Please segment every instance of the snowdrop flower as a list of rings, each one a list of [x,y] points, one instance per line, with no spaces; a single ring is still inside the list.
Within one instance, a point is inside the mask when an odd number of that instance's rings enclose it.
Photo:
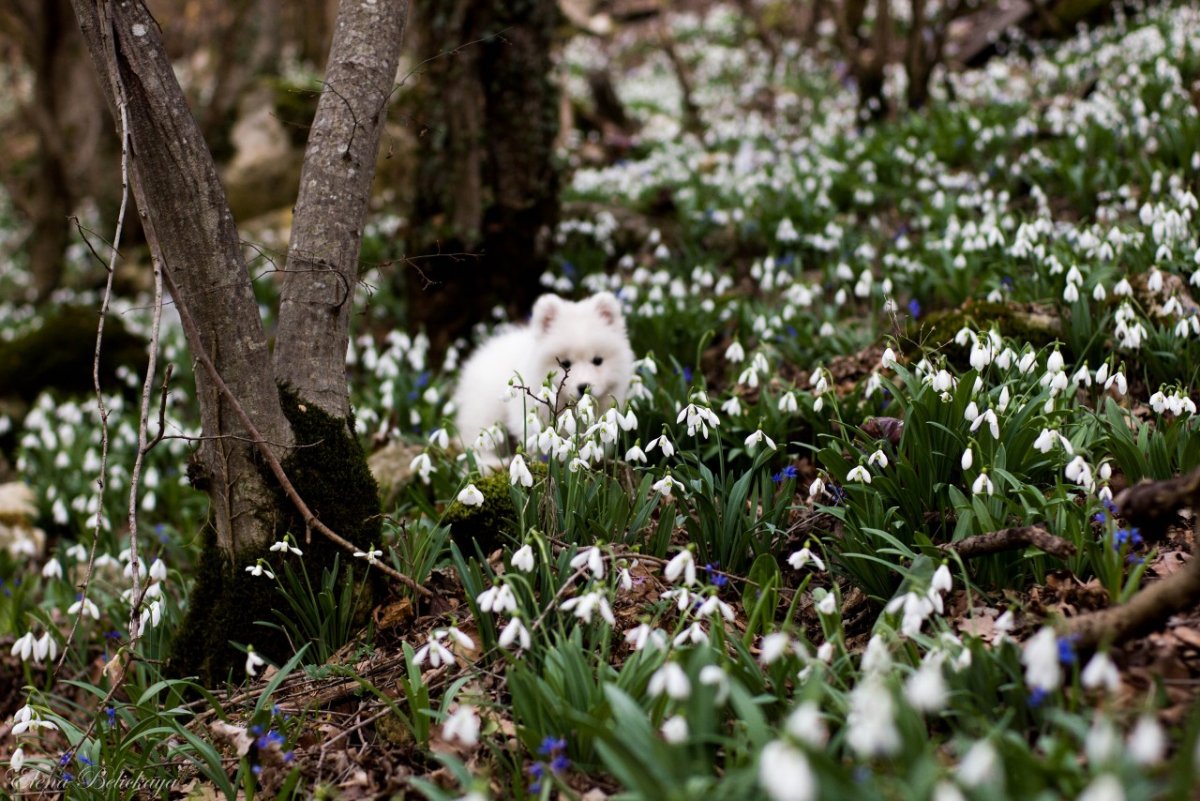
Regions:
[[[828,664],[830,663],[834,654],[834,647],[832,642],[827,641],[818,647],[816,655],[821,662]]]
[[[597,546],[590,546],[579,551],[570,561],[570,566],[577,570],[586,566],[587,570],[597,579],[603,579],[605,574],[605,565],[602,552]]]
[[[513,487],[519,484],[525,487],[532,487],[533,483],[533,476],[521,454],[517,454],[512,459],[509,466],[510,483]]]
[[[10,733],[15,737],[23,734],[31,729],[43,728],[49,730],[57,730],[58,726],[50,721],[43,720],[35,712],[32,707],[27,704],[16,712],[14,716],[14,724]]]
[[[19,747],[11,753],[9,765],[12,772],[19,772],[23,766],[25,761],[25,757],[23,748]]]
[[[785,729],[790,736],[817,749],[823,748],[828,738],[828,733],[825,721],[816,702],[809,700],[801,703],[791,712],[785,722]]]
[[[878,449],[868,457],[868,465],[876,465],[882,469],[886,468],[888,465],[888,460],[886,454],[880,449]]]
[[[653,484],[651,489],[669,499],[675,489],[683,489],[684,485],[675,479],[668,473],[661,479]]]
[[[1114,761],[1119,757],[1122,746],[1119,734],[1110,719],[1102,715],[1097,715],[1085,739],[1085,751],[1089,764],[1094,767],[1102,766]]]
[[[533,572],[535,565],[534,555],[531,545],[525,544],[512,555],[510,562],[511,566],[524,572]]]
[[[462,505],[475,507],[483,505],[484,497],[481,491],[472,483],[468,483],[466,487],[458,493],[457,499]]]
[[[964,451],[961,458],[961,466],[963,471],[966,471],[970,469],[973,463],[973,452],[971,446],[969,445]]]
[[[270,579],[275,579],[275,574],[265,565],[264,560],[260,559],[255,563],[257,564],[245,567],[245,571],[256,577],[265,576]],[[356,556],[361,554],[356,554]]]
[[[625,641],[636,651],[640,651],[648,647],[657,650],[666,650],[667,635],[661,630],[643,623],[625,633]]]
[[[795,414],[798,410],[798,403],[794,392],[787,392],[782,395],[778,403],[778,407],[779,411],[789,414]]]
[[[647,452],[651,451],[656,447],[660,447],[662,453],[665,458],[670,458],[676,452],[672,443],[664,433],[647,444],[646,449]]]
[[[997,415],[994,410],[988,409],[973,420],[970,430],[973,434],[976,431],[986,422],[989,432],[993,439],[999,439],[999,428]]]
[[[897,361],[895,353],[891,347],[887,347],[883,353],[880,362],[882,368],[889,369],[897,367]]]
[[[615,619],[606,597],[602,591],[597,590],[567,600],[561,607],[564,612],[574,610],[575,616],[587,623],[591,623],[594,613],[598,611],[603,619],[610,625],[615,625]]]
[[[1062,371],[1064,367],[1064,359],[1060,351],[1057,349],[1048,357],[1047,364],[1047,371],[1050,373],[1057,373]]]
[[[410,470],[417,474],[422,483],[428,485],[431,483],[430,477],[433,470],[433,466],[431,458],[428,453],[422,452],[411,460],[409,466]]]
[[[443,725],[442,732],[443,738],[450,743],[456,740],[469,747],[476,746],[480,731],[480,720],[471,706],[460,705],[452,715],[447,718]]]
[[[726,360],[735,363],[740,363],[745,360],[746,355],[743,347],[739,341],[735,340],[729,345],[724,354]]]
[[[1044,454],[1053,449],[1054,445],[1060,436],[1058,432],[1044,427],[1041,432],[1034,442],[1033,447],[1040,452]]]
[[[683,716],[675,715],[664,722],[660,731],[666,741],[671,744],[679,744],[687,741],[688,735],[688,727],[686,719]]]
[[[15,641],[10,651],[10,655],[18,657],[22,662],[28,662],[33,654],[35,646],[35,638],[31,630]]]
[[[675,700],[685,700],[690,696],[691,690],[690,682],[684,670],[675,662],[667,661],[651,677],[646,691],[654,698],[664,694]]]
[[[930,384],[932,389],[939,393],[945,393],[954,387],[954,379],[947,370],[943,369],[937,372],[933,377]]]
[[[66,550],[66,555],[71,558],[77,561],[87,561],[89,556],[88,549],[79,543],[77,543]],[[62,523],[66,522],[64,519]]]
[[[689,645],[698,645],[707,641],[707,635],[699,621],[695,621],[685,629],[672,640],[672,645],[677,648],[687,647]]]
[[[97,620],[99,619],[99,610],[95,603],[83,596],[68,608],[68,614],[73,615],[81,612],[84,617],[91,617]]]
[[[476,600],[482,612],[498,614],[513,613],[517,608],[515,596],[510,587],[504,583],[498,583],[480,593]]]
[[[690,586],[696,584],[696,566],[692,552],[685,547],[669,561],[664,570],[664,576],[670,583],[676,583],[682,574],[684,578],[684,584]]]
[[[1045,627],[1026,642],[1022,655],[1022,662],[1025,666],[1025,679],[1027,684],[1035,690],[1050,692],[1058,688],[1062,680],[1062,672],[1059,660],[1058,638],[1053,628]]]
[[[722,412],[730,416],[735,417],[742,415],[743,411],[739,397],[736,395],[731,395],[727,400],[722,403],[721,408]]]
[[[982,471],[972,484],[972,493],[977,495],[984,494],[991,496],[994,494],[994,486],[986,471]]]
[[[624,459],[627,462],[634,462],[647,463],[647,458],[646,453],[636,444],[625,452]]]
[[[297,555],[302,555],[302,551],[290,543],[285,536],[285,539],[275,542],[270,546],[269,551],[274,552],[280,552],[289,551]],[[156,560],[151,567],[151,575],[153,575],[155,565],[160,565],[162,560]]]
[[[757,446],[765,442],[768,448],[773,451],[777,449],[775,442],[760,429],[758,429],[746,438],[744,444],[748,451],[752,454],[757,450]]]
[[[1112,693],[1118,689],[1120,684],[1120,673],[1110,657],[1104,652],[1096,652],[1081,673],[1081,683],[1088,689],[1104,688],[1107,692]]]
[[[912,674],[906,682],[904,692],[906,698],[913,708],[922,712],[938,712],[944,708],[947,700],[948,694],[940,660],[926,659],[918,670]]]
[[[246,674],[252,677],[256,676],[259,668],[266,664],[265,660],[257,654],[252,646],[248,646],[246,659],[244,667]]]
[[[1002,767],[999,755],[993,745],[987,739],[976,742],[968,751],[958,766],[956,773],[959,782],[969,788],[976,788],[993,783],[1001,778],[1000,768]]]
[[[930,593],[944,593],[950,591],[953,585],[952,575],[948,566],[943,562],[935,571],[931,580],[930,589]]]
[[[825,564],[821,558],[815,554],[806,546],[799,550],[791,554],[788,558],[788,562],[791,567],[796,570],[802,569],[810,562],[815,566],[817,570],[823,571],[827,570]]]
[[[1081,486],[1088,487],[1092,486],[1094,482],[1092,476],[1091,468],[1083,457],[1076,455],[1068,464],[1064,470],[1065,476],[1070,480]]]
[[[714,699],[715,704],[719,706],[725,703],[730,692],[729,677],[725,670],[717,665],[710,664],[701,669],[698,678],[702,685],[714,687],[716,691]]]
[[[706,440],[708,438],[710,425],[714,429],[719,426],[719,419],[710,409],[692,402],[680,410],[676,420],[677,424],[686,422],[688,436],[695,436],[698,430]],[[693,399],[707,402],[702,393],[698,393]]]
[[[417,651],[414,656],[414,662],[417,666],[421,666],[428,660],[432,668],[438,668],[443,664],[450,665],[455,663],[455,658],[452,652],[439,642],[442,633],[434,632],[430,636],[426,644]]]
[[[1118,395],[1123,396],[1127,394],[1127,383],[1123,371],[1117,371],[1104,382],[1104,387],[1106,391],[1111,387],[1115,386]]]
[[[1119,779],[1111,773],[1105,773],[1096,777],[1083,791],[1075,801],[1125,801],[1124,789]]]
[[[931,801],[966,801],[965,797],[960,789],[953,782],[942,780],[935,785],[932,792]]]
[[[808,494],[811,499],[815,499],[821,496],[825,491],[825,485],[822,479],[818,476],[810,485],[808,492]]]
[[[814,801],[818,794],[818,784],[805,754],[788,742],[776,739],[765,746],[760,755],[758,778],[759,784],[772,801]]]
[[[895,753],[900,747],[900,735],[894,720],[894,702],[890,693],[878,675],[873,674],[863,679],[850,693],[846,740],[851,749],[864,759],[889,756]]]
[[[437,428],[429,434],[428,441],[434,446],[444,450],[448,448],[449,444],[449,436],[447,431],[443,428]]]
[[[869,641],[863,653],[861,665],[863,672],[880,676],[886,674],[892,668],[892,659],[887,644],[881,635],[875,634]]]
[[[42,577],[48,579],[60,579],[64,576],[61,565],[57,559],[52,557],[43,567],[41,571]]]
[[[847,479],[849,481],[870,484],[872,479],[869,471],[863,465],[857,465],[848,472]]]
[[[827,592],[815,605],[818,612],[827,616],[837,613],[837,599],[833,592]]]
[[[52,662],[57,656],[57,644],[55,639],[51,635],[48,630],[34,643],[33,652],[34,662],[39,663],[48,658]]]
[[[505,627],[502,631],[498,639],[498,644],[503,648],[508,648],[512,646],[516,641],[522,649],[527,650],[531,647],[531,636],[528,630],[524,625],[520,617],[514,616]]]
[[[1143,714],[1129,735],[1127,741],[1128,754],[1139,764],[1150,765],[1159,763],[1165,758],[1167,747],[1167,740],[1162,728],[1153,715],[1149,714]]]
[[[379,564],[378,557],[382,555],[384,551],[372,547],[365,551],[354,551],[353,556],[357,558],[362,558],[366,560],[368,564],[373,566]]]
[[[759,661],[764,665],[770,665],[777,661],[788,653],[792,646],[791,636],[783,632],[774,632],[763,637],[760,648]]]

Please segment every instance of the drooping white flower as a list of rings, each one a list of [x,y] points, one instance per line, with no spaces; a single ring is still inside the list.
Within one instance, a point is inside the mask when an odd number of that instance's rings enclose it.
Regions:
[[[698,678],[702,685],[714,687],[715,691],[714,701],[718,706],[724,704],[730,694],[729,674],[718,665],[710,664],[701,669]]]
[[[484,497],[481,491],[472,483],[468,483],[466,487],[458,493],[457,499],[462,505],[475,507],[480,506],[484,503]]]
[[[690,586],[695,584],[697,580],[696,573],[696,565],[690,549],[684,548],[669,561],[664,570],[664,576],[670,583],[676,583],[682,574],[684,580],[684,584]]]
[[[1081,682],[1084,687],[1091,689],[1103,688],[1110,693],[1116,692],[1120,685],[1120,672],[1106,652],[1098,651],[1093,656],[1081,673]]]
[[[948,697],[948,692],[942,669],[941,659],[926,659],[918,670],[911,675],[906,682],[904,692],[906,698],[913,708],[923,712],[938,712],[944,708]]]
[[[533,476],[524,459],[521,454],[516,454],[512,459],[509,466],[510,484],[514,486],[519,485],[526,487],[532,487],[533,483]]]
[[[53,557],[46,562],[41,571],[42,577],[48,579],[61,579],[63,576],[63,571],[60,562]]]
[[[758,777],[759,785],[773,801],[814,801],[817,797],[818,785],[807,758],[803,752],[784,740],[775,740],[765,746],[760,755]]]
[[[808,494],[810,498],[815,499],[820,497],[825,491],[825,482],[818,476],[809,486]]]
[[[675,715],[665,721],[660,729],[660,731],[666,741],[671,744],[678,744],[686,742],[689,733],[687,721],[682,715]]]
[[[245,664],[244,666],[246,674],[252,677],[256,676],[259,668],[266,664],[265,660],[255,652],[252,646],[248,646]]]
[[[818,570],[823,571],[827,570],[825,564],[821,558],[811,551],[807,546],[793,553],[788,558],[788,563],[794,569],[799,570],[804,568],[804,566],[811,562]]]
[[[1022,661],[1025,666],[1025,679],[1027,684],[1036,690],[1051,692],[1060,686],[1062,679],[1062,672],[1059,660],[1059,650],[1056,632],[1051,627],[1044,627],[1026,642],[1022,655]]]
[[[517,609],[516,598],[510,587],[504,583],[498,583],[480,593],[476,600],[481,610],[486,613],[493,613],[499,615],[505,613],[511,613]]]
[[[847,477],[847,481],[870,484],[872,480],[870,472],[862,465],[857,465],[848,472]]]
[[[887,757],[897,752],[901,744],[900,735],[894,720],[894,702],[891,694],[878,674],[871,673],[858,683],[850,693],[849,710],[846,721],[846,743],[862,758]]]
[[[728,347],[724,353],[725,359],[733,363],[740,363],[745,360],[745,350],[738,340],[734,340]]]
[[[764,636],[761,642],[759,660],[763,665],[770,665],[787,654],[792,648],[792,638],[785,632],[774,632]]]
[[[1096,777],[1083,791],[1075,801],[1125,801],[1126,796],[1122,785],[1119,779],[1111,773],[1105,773]]]
[[[480,720],[473,707],[461,704],[445,721],[442,728],[442,734],[444,739],[449,742],[458,741],[469,747],[475,746],[478,742],[481,725]]]
[[[994,493],[994,485],[985,470],[979,474],[972,485],[972,493],[977,495],[980,494],[986,494],[991,497]]]
[[[530,544],[525,544],[513,554],[510,560],[510,564],[515,568],[524,572],[532,572],[535,566],[534,553]]]
[[[1138,763],[1144,765],[1151,765],[1159,763],[1165,758],[1167,747],[1167,741],[1165,733],[1155,717],[1150,714],[1143,714],[1127,738],[1127,747],[1129,755]]]
[[[82,611],[82,615],[86,617],[90,616],[94,619],[99,620],[99,611],[97,605],[89,599],[84,596],[71,605],[68,609],[68,614],[74,615]]]
[[[603,619],[610,625],[615,625],[615,619],[604,591],[596,590],[585,594],[569,599],[562,604],[562,611],[574,611],[575,616],[586,623],[591,623],[594,614],[598,611]]]
[[[815,605],[818,612],[824,615],[834,615],[837,611],[837,599],[833,592],[827,592]]]
[[[643,623],[625,632],[625,640],[634,650],[638,651],[648,648],[656,650],[666,650],[667,637],[666,633],[645,623]]]
[[[518,643],[521,648],[527,650],[531,647],[531,636],[528,630],[524,625],[520,617],[514,615],[502,631],[498,639],[498,643],[502,649],[511,647],[514,642]]]
[[[1085,751],[1088,761],[1093,768],[1102,767],[1119,758],[1122,746],[1119,734],[1111,719],[1104,715],[1097,715],[1085,739]]]
[[[964,450],[961,459],[961,466],[964,471],[969,470],[973,464],[973,451],[970,445]]]
[[[596,579],[603,579],[605,575],[605,564],[602,551],[597,546],[590,546],[579,551],[570,561],[570,566],[577,570],[585,567]]]
[[[984,739],[976,742],[968,751],[958,766],[956,772],[957,777],[960,783],[969,788],[978,788],[995,782],[1001,775],[1001,770],[1002,765],[999,754],[989,740]]]
[[[765,442],[767,448],[773,451],[777,449],[776,443],[760,429],[758,429],[746,438],[744,444],[748,451],[752,454],[756,451],[759,445]]]
[[[809,700],[801,703],[789,714],[785,722],[785,729],[790,736],[815,748],[819,749],[823,748],[828,738],[828,730],[824,719],[816,702]]]
[[[438,632],[433,632],[426,643],[414,654],[414,662],[417,666],[421,666],[428,660],[432,668],[436,668],[444,664],[450,665],[455,663],[455,658],[453,652],[446,648],[440,641],[442,633]]]
[[[886,455],[882,450],[878,449],[868,457],[868,465],[874,465],[884,469],[888,466],[888,460]]]
[[[662,494],[666,498],[670,498],[676,489],[683,489],[684,485],[668,473],[661,479],[653,484],[651,488],[654,492]]]
[[[646,691],[654,698],[664,694],[675,700],[685,700],[690,696],[691,690],[690,680],[677,662],[667,661],[651,677]]]

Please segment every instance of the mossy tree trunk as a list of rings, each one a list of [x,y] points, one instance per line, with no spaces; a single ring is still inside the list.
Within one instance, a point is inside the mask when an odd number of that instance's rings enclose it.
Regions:
[[[559,209],[559,178],[552,151],[558,131],[558,93],[552,78],[552,51],[559,14],[556,0],[416,0],[418,78],[409,99],[420,135],[416,197],[405,252],[418,259],[400,276],[410,290],[410,325],[426,329],[437,353],[499,303],[515,315],[527,313],[539,291],[539,277],[547,266]]]
[[[321,496],[308,501],[315,514],[360,548],[378,536],[376,491],[350,426],[344,361],[360,238],[385,108],[395,74],[407,11],[407,0],[346,0],[341,4],[322,97],[306,154],[303,189],[296,208],[274,364],[232,217],[210,153],[177,82],[154,20],[140,1],[71,0],[118,128],[129,132],[129,177],[153,255],[179,292],[175,299],[197,324],[188,347],[206,354],[274,455],[285,467],[297,488]],[[179,668],[220,679],[235,662],[228,641],[253,642],[261,652],[268,631],[254,622],[273,619],[274,594],[248,583],[243,568],[265,554],[269,544],[289,529],[302,542],[307,534],[266,469],[246,426],[214,380],[197,364],[196,387],[204,438],[194,457],[192,476],[210,498],[209,544],[185,629],[179,636]],[[334,548],[315,542],[305,551],[306,568],[319,574]]]

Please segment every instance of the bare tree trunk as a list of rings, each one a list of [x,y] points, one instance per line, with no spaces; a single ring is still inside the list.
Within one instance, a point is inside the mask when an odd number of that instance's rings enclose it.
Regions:
[[[396,5],[344,3],[338,17],[325,83],[307,145],[281,297],[278,335],[274,356],[275,378],[334,417],[347,418],[350,412],[345,363],[362,230],[386,111],[399,59],[399,46],[407,13],[407,0],[397,0]]]
[[[409,101],[421,128],[416,197],[406,249],[416,267],[401,278],[410,287],[409,324],[428,331],[436,353],[469,329],[499,303],[513,315],[526,314],[540,290],[538,279],[546,267],[559,210],[557,170],[552,159],[558,128],[557,90],[552,81],[552,48],[559,11],[555,0],[420,0],[415,15],[421,26],[418,56],[424,65]],[[449,254],[472,253],[471,258]]]
[[[253,621],[273,619],[274,590],[248,581],[241,568],[266,554],[267,544],[288,530],[304,541],[305,526],[256,455],[251,429],[258,431],[313,514],[360,549],[378,540],[379,530],[377,493],[361,449],[348,431],[344,360],[355,263],[388,91],[395,74],[407,6],[405,0],[344,0],[338,13],[336,46],[308,152],[303,189],[297,208],[285,304],[278,333],[280,374],[276,376],[232,216],[212,159],[175,77],[155,22],[140,0],[72,0],[111,109],[129,132],[131,181],[150,245],[190,322],[187,332],[193,354],[204,354],[245,415],[245,423],[206,368],[195,373],[204,441],[195,455],[196,482],[210,497],[211,544],[206,551],[185,628],[176,641],[179,670],[200,672],[207,678],[224,678],[234,657],[227,642],[254,642],[259,651],[280,653],[282,635],[275,635],[274,648],[261,646],[271,637]],[[320,537],[304,550],[307,564],[319,572],[336,548]]]

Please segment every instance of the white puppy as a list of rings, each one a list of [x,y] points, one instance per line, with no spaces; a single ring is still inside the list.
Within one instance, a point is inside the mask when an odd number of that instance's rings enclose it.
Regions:
[[[512,388],[521,385],[553,402],[555,411],[560,411],[570,402],[590,393],[599,403],[600,409],[623,402],[633,373],[633,357],[619,300],[609,292],[602,292],[577,303],[552,295],[544,295],[535,302],[530,324],[495,335],[480,346],[462,367],[454,399],[458,432],[461,443],[488,455],[504,448],[490,436],[477,443],[481,433],[499,422],[505,432],[521,442],[527,433],[527,413],[535,410],[543,423],[550,419],[550,406]]]

